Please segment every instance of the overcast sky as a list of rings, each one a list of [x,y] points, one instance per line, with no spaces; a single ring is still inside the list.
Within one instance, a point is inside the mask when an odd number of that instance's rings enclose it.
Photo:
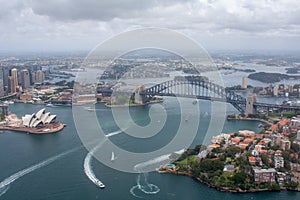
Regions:
[[[89,0],[26,0],[22,1],[14,0],[0,0],[0,51],[44,51],[89,50],[106,39],[124,31],[144,27],[154,27],[169,28],[184,33],[197,41],[208,50],[237,49],[249,49],[300,50],[300,5],[299,0]]]

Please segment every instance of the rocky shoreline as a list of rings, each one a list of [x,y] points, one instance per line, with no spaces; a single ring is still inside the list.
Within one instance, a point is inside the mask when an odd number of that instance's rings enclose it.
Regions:
[[[289,191],[293,191],[300,192],[300,189],[295,189],[291,188],[281,187],[280,190],[262,189],[255,189],[243,190],[239,188],[234,188],[220,187],[207,182],[202,180],[201,178],[193,176],[191,173],[185,172],[176,171],[170,170],[166,170],[158,169],[160,170],[156,170],[160,173],[166,173],[178,175],[187,176],[192,178],[198,181],[199,182],[204,184],[219,191],[225,192],[236,193],[247,193],[266,192],[272,192]]]
[[[238,120],[253,121],[258,121],[271,126],[272,125],[274,124],[266,120],[258,118],[252,118],[240,117],[236,118],[232,117],[227,117],[227,120]]]

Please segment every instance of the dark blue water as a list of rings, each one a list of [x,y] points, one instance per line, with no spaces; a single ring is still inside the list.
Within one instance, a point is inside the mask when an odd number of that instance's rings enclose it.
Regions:
[[[59,120],[68,125],[65,129],[57,134],[45,135],[40,136],[8,131],[0,134],[0,182],[14,174],[15,175],[6,186],[0,189],[0,199],[10,200],[29,199],[27,200],[54,199],[68,199],[72,200],[93,199],[121,199],[125,200],[142,198],[147,199],[237,199],[299,199],[300,194],[293,192],[268,193],[246,194],[235,194],[220,192],[214,189],[208,187],[188,177],[152,172],[147,174],[133,174],[120,172],[110,168],[93,159],[91,163],[96,176],[105,183],[106,187],[103,191],[97,187],[89,180],[84,172],[83,163],[88,152],[82,145],[76,131],[72,117],[72,109],[69,107],[55,107],[46,109],[57,115]],[[123,134],[116,135],[109,138],[115,143],[129,150],[141,152],[150,150],[163,146],[166,142],[172,138],[172,130],[176,129],[176,120],[178,116],[175,109],[163,131],[166,134],[161,134],[142,142],[141,139],[133,139]],[[258,122],[242,121],[232,121],[224,123],[224,132],[233,132],[242,129],[246,129],[260,131],[257,127]],[[114,123],[110,118],[110,110],[103,107],[103,105],[96,105],[102,111],[96,114],[106,127],[107,133],[118,130]],[[44,106],[27,104],[15,104],[10,106],[10,110],[15,113],[20,117],[25,114],[37,111]],[[132,110],[132,116],[137,118],[137,123],[146,124],[150,121],[147,114],[148,108],[144,108],[136,108]],[[147,194],[138,189],[133,190],[133,187],[137,185],[138,180],[145,190],[150,190],[150,184],[156,185],[159,190],[156,194]],[[205,118],[203,114],[203,120],[193,145],[203,141],[203,135],[200,134],[207,130]],[[22,170],[33,166],[33,171],[23,174],[17,174]],[[54,158],[54,162],[34,166],[44,160]],[[83,115],[90,115],[89,111],[83,111]],[[69,150],[74,150],[63,155],[60,154]],[[234,112],[233,108],[229,108],[229,112]],[[166,102],[172,104],[172,100]],[[207,107],[205,103],[202,104]]]

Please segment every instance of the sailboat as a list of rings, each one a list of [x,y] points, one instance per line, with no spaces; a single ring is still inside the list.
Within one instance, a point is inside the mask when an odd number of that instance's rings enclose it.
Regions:
[[[186,123],[189,119],[189,115],[186,115],[185,118]]]
[[[112,163],[115,159],[115,157],[114,152],[112,152],[111,159]]]

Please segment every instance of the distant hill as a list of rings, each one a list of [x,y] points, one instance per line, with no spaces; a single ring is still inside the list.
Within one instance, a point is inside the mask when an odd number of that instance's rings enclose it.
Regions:
[[[290,76],[285,74],[275,73],[257,72],[259,73],[253,73],[249,75],[248,76],[249,79],[256,80],[265,83],[273,83],[278,82],[282,80],[295,79],[300,79],[300,76]]]

